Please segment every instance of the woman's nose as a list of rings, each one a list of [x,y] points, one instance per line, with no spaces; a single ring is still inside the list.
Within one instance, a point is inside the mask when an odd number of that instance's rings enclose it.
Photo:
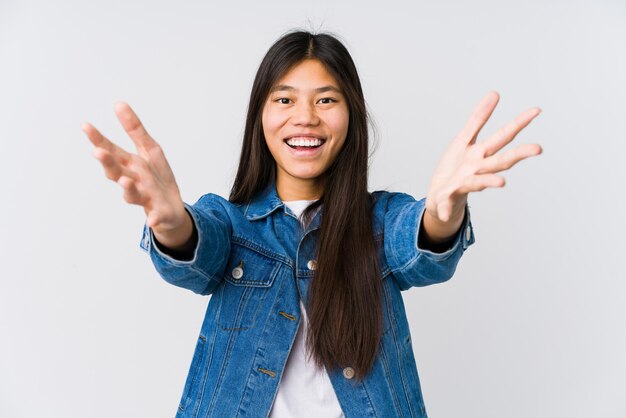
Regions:
[[[291,118],[293,125],[317,125],[319,122],[319,118],[316,111],[314,105],[307,103],[300,103],[294,107],[294,112]]]

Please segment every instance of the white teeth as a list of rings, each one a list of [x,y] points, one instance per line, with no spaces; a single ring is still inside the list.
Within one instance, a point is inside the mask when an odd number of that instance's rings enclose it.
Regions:
[[[292,137],[287,140],[287,144],[291,146],[299,146],[314,147],[322,145],[323,141],[321,139],[315,138]]]

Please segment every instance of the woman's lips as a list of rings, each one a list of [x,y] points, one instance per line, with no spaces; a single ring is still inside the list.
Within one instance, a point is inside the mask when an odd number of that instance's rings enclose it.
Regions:
[[[324,138],[317,137],[303,136],[294,136],[289,138],[285,139],[285,144],[289,149],[290,153],[295,156],[313,156],[318,153],[323,146],[326,141]]]
[[[322,137],[308,134],[304,135],[300,134],[301,135],[295,135],[285,138],[284,142],[289,148],[291,153],[296,156],[310,156],[315,155],[324,144],[326,140]]]
[[[325,142],[325,138],[321,136],[305,135],[294,135],[284,139],[284,142],[291,146],[319,146]]]

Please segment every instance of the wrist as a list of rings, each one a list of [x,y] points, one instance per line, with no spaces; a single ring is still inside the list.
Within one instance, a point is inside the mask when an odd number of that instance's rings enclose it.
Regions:
[[[444,243],[452,239],[458,232],[463,222],[465,214],[465,205],[459,210],[455,211],[447,221],[443,221],[436,216],[432,215],[428,210],[425,210],[422,220],[422,226],[425,237],[428,241],[434,244]]]
[[[184,214],[181,221],[178,225],[169,227],[159,226],[152,228],[155,237],[161,245],[175,251],[184,251],[190,246],[193,237],[194,225],[190,214],[184,208]]]

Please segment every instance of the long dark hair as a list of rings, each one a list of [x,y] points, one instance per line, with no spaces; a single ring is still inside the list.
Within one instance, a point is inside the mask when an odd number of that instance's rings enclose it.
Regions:
[[[246,203],[276,180],[276,164],[266,144],[262,123],[262,111],[271,89],[289,69],[306,59],[318,59],[336,79],[347,101],[349,110],[349,125],[345,142],[335,160],[323,175],[324,189],[321,198],[306,210],[305,219],[317,206],[324,205],[317,249],[317,269],[305,302],[309,319],[309,326],[306,342],[318,367],[353,367],[357,381],[361,379],[372,369],[382,333],[383,321],[381,300],[382,289],[372,224],[371,196],[368,192],[368,116],[360,81],[354,62],[344,45],[335,37],[327,33],[314,34],[302,31],[288,33],[275,42],[264,57],[257,72],[251,92],[239,166],[229,199],[233,203]]]

